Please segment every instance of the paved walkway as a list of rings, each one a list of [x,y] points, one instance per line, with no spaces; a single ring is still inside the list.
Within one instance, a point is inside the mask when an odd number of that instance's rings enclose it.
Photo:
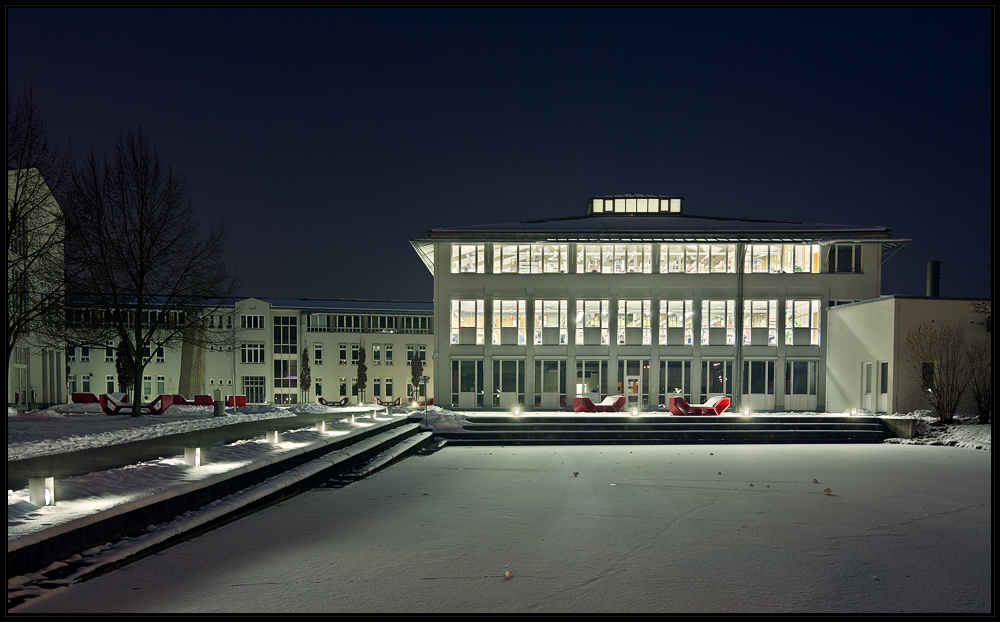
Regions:
[[[111,573],[28,602],[10,613],[228,613],[449,612],[966,613],[992,613],[992,454],[958,448],[882,445],[761,445],[509,447],[449,447],[428,457],[412,457],[367,479],[341,489],[316,489]]]

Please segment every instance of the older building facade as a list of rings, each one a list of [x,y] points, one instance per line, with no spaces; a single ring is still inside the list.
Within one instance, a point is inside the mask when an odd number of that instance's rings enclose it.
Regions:
[[[372,403],[374,397],[387,401],[399,398],[425,401],[425,388],[420,386],[415,394],[411,382],[410,359],[415,356],[426,362],[424,376],[432,376],[433,307],[431,302],[312,299],[250,298],[234,301],[230,308],[201,317],[202,329],[215,332],[211,347],[162,348],[152,353],[143,375],[142,398],[150,400],[163,393],[246,395],[250,404],[287,404],[348,399],[349,404]],[[118,391],[115,362],[116,342],[110,342],[101,347],[74,347],[68,349],[68,392],[106,393]],[[365,353],[368,379],[363,397],[357,386],[357,362],[363,349]],[[308,354],[311,381],[307,390],[303,385],[303,352]]]
[[[464,409],[571,410],[573,396],[626,395],[633,406],[651,411],[664,407],[672,395],[697,403],[715,395],[727,395],[750,411],[821,410],[826,404],[826,309],[834,305],[879,297],[882,258],[910,241],[890,239],[888,228],[693,216],[684,213],[682,197],[650,195],[618,195],[591,198],[582,216],[437,229],[412,244],[434,277],[434,379],[438,404]]]

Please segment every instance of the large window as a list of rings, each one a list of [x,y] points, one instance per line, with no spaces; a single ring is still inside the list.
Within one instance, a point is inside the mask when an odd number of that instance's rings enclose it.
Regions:
[[[241,315],[241,329],[264,329],[265,327],[264,315]]]
[[[834,245],[830,247],[829,266],[830,273],[862,273],[861,250],[861,245]]]
[[[785,345],[820,345],[820,300],[786,300],[785,325]]]
[[[567,324],[568,307],[566,300],[535,300],[534,307],[535,337],[533,342],[537,345],[565,345],[568,339]]]
[[[576,345],[609,345],[609,300],[577,300],[576,305]]]
[[[682,273],[695,274],[718,273],[735,273],[735,245],[729,244],[662,244],[660,248],[660,273]]]
[[[564,273],[568,271],[568,244],[531,244],[507,245],[495,244],[494,249],[494,260],[493,265],[495,273],[539,274],[544,273]]]
[[[652,273],[652,245],[648,244],[579,244],[577,254],[577,273]]]
[[[687,401],[691,402],[691,360],[661,360],[659,374],[659,405],[669,406],[668,397],[681,397]]]
[[[467,245],[452,244],[451,269],[451,273],[484,273],[485,269],[485,244]]]
[[[733,361],[703,360],[702,365],[701,392],[701,402],[704,403],[709,397],[718,396],[727,396],[732,397],[732,387]]]
[[[692,300],[661,300],[659,312],[659,345],[693,345],[693,317],[694,313]]]
[[[274,354],[297,354],[297,336],[298,316],[274,316]]]
[[[608,395],[607,381],[608,371],[608,360],[581,360],[577,359],[576,397],[591,397],[594,401],[601,400]]]
[[[483,344],[485,335],[484,308],[484,300],[451,300],[451,344]]]
[[[749,345],[777,345],[777,300],[744,300],[743,343]]]
[[[747,246],[744,267],[744,271],[748,273],[819,273],[819,245],[799,244],[753,244]]]
[[[362,332],[362,316],[358,315],[335,315],[330,317],[329,330],[336,332]]]
[[[618,344],[631,345],[650,345],[651,337],[651,300],[618,300]]]
[[[245,364],[250,364],[265,363],[265,344],[261,343],[243,343],[241,346],[241,362]]]
[[[701,330],[702,334],[701,345],[735,345],[735,300],[702,300]]]
[[[401,318],[401,328],[400,332],[405,333],[431,333],[431,318],[424,317],[405,316]]]
[[[526,300],[493,300],[493,345],[525,345],[527,324],[526,309]]]

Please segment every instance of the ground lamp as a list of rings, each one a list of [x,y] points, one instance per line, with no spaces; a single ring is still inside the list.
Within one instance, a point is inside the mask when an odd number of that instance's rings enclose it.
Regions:
[[[276,430],[271,430],[266,432],[265,437],[265,442],[276,444],[280,443],[279,432]]]
[[[185,448],[185,464],[192,466],[201,466],[201,449],[197,447],[193,448]]]
[[[36,478],[29,478],[29,503],[36,506],[55,506],[54,485],[54,477],[38,477]]]

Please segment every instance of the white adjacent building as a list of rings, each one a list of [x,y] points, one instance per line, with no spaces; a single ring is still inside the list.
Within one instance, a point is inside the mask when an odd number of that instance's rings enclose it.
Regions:
[[[684,213],[682,197],[629,194],[591,198],[580,216],[433,229],[412,244],[434,277],[434,391],[440,405],[463,409],[571,410],[573,396],[589,396],[596,402],[609,395],[624,394],[638,407],[651,410],[665,407],[669,396],[681,396],[693,403],[724,394],[751,411],[822,410],[827,403],[827,308],[880,296],[882,260],[910,240],[892,239],[887,227],[710,217]]]
[[[905,340],[908,333],[922,323],[935,327],[949,326],[962,329],[967,339],[990,340],[981,315],[974,306],[989,301],[981,299],[898,296],[884,296],[878,299],[863,301],[830,309],[828,321],[830,345],[827,350],[828,371],[826,381],[827,411],[839,412],[851,409],[883,413],[905,413],[928,408],[926,402],[920,398],[920,381],[912,375],[906,356]],[[960,407],[970,412],[975,410],[968,398]],[[935,361],[920,361],[934,366]]]

